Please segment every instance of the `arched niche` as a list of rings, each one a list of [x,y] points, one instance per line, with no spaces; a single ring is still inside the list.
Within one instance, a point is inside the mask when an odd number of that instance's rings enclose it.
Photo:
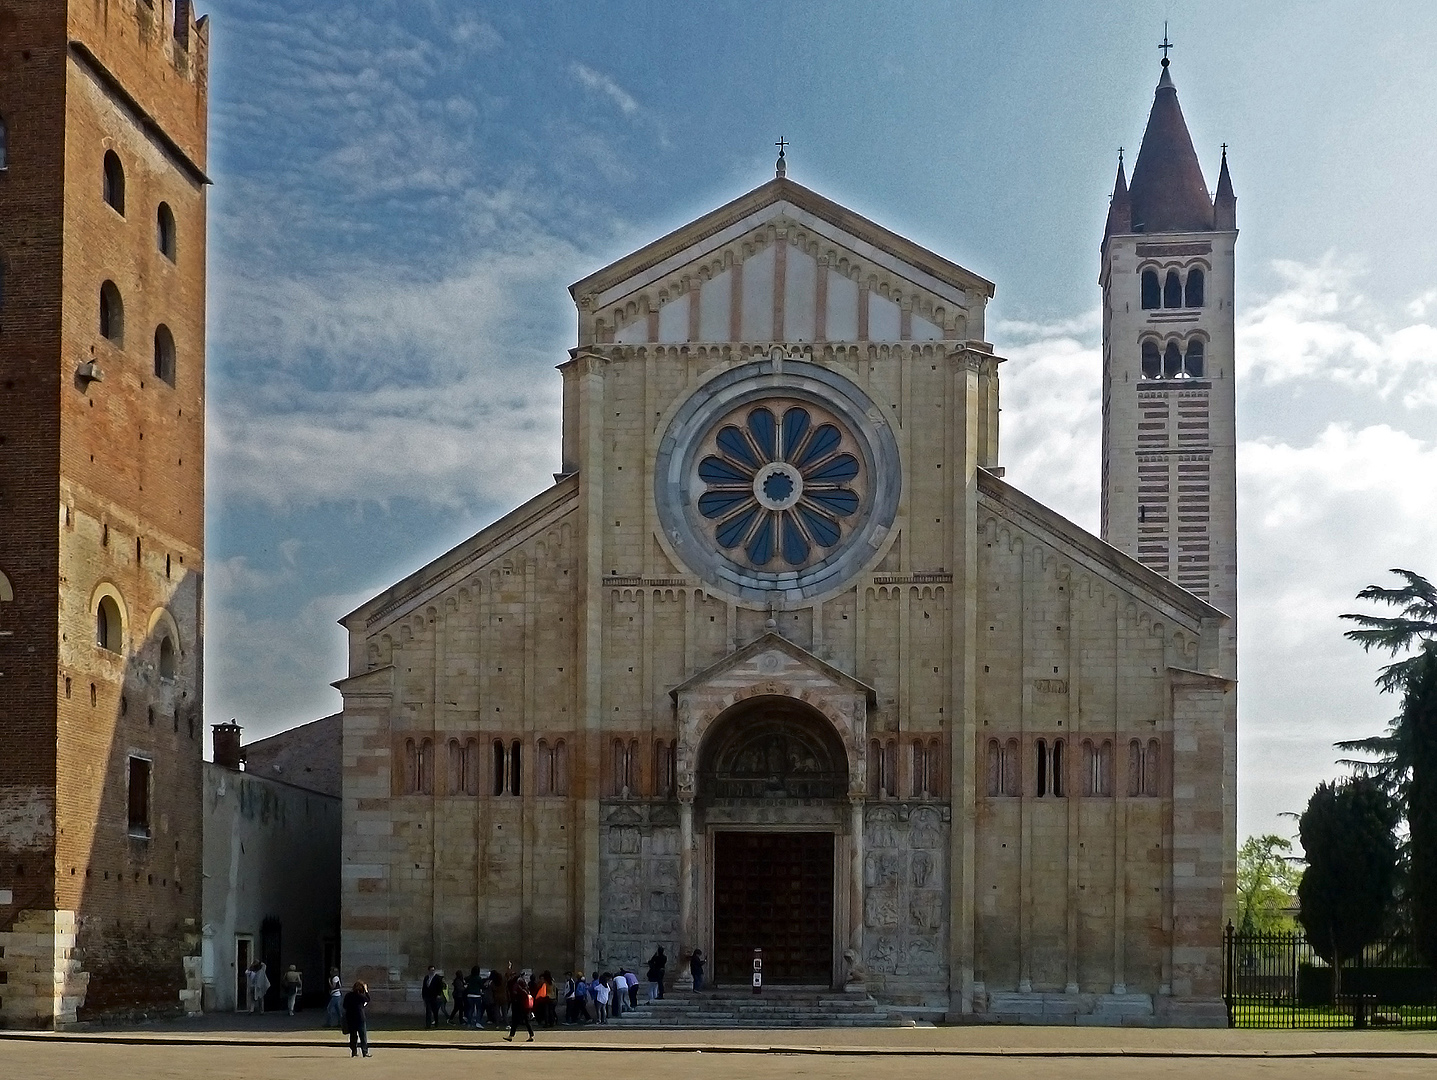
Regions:
[[[849,781],[848,752],[829,719],[812,706],[791,697],[767,695],[743,700],[726,710],[711,724],[700,750],[694,797],[699,804],[720,800],[816,799],[839,800],[847,794]]]

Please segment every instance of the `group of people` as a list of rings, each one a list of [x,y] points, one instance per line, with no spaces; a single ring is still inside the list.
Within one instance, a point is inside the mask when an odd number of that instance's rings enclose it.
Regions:
[[[265,998],[272,986],[268,973],[267,966],[262,960],[255,960],[245,971],[249,1012],[263,1014],[265,1011]],[[281,987],[284,992],[288,1015],[293,1016],[303,993],[303,978],[296,965],[290,964],[281,981]]]

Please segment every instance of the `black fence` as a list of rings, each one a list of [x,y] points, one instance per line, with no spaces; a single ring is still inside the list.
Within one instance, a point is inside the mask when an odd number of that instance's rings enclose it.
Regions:
[[[1321,958],[1301,933],[1242,934],[1229,925],[1225,933],[1224,995],[1230,1027],[1257,1028],[1437,1028],[1437,970],[1422,965],[1402,938],[1376,940],[1337,969]]]

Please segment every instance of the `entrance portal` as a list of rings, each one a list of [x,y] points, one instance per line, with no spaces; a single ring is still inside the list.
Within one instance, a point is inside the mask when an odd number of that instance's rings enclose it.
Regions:
[[[717,984],[749,985],[754,947],[762,948],[764,983],[830,986],[832,981],[834,849],[833,832],[741,832],[721,831],[714,833],[714,979]]]

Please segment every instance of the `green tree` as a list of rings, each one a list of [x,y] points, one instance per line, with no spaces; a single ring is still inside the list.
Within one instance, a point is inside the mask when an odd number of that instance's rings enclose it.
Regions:
[[[1295,920],[1289,912],[1297,905],[1297,890],[1302,874],[1295,859],[1291,856],[1292,844],[1288,839],[1270,834],[1247,837],[1239,851],[1237,868],[1238,930],[1245,934],[1268,934],[1290,932],[1295,929]]]
[[[1383,735],[1338,743],[1339,749],[1373,756],[1348,762],[1377,780],[1397,801],[1407,822],[1405,899],[1407,919],[1414,945],[1429,965],[1437,966],[1437,589],[1423,577],[1409,570],[1392,570],[1407,583],[1397,590],[1371,585],[1357,596],[1401,609],[1397,616],[1343,615],[1361,627],[1344,635],[1369,650],[1376,648],[1395,656],[1406,651],[1413,654],[1383,667],[1376,682],[1382,691],[1401,694],[1402,707]]]
[[[1314,950],[1334,967],[1334,993],[1340,967],[1381,934],[1388,919],[1396,881],[1398,853],[1395,832],[1399,814],[1391,797],[1374,778],[1359,775],[1334,783],[1320,783],[1299,820],[1299,834],[1308,864],[1298,887],[1299,919]]]

